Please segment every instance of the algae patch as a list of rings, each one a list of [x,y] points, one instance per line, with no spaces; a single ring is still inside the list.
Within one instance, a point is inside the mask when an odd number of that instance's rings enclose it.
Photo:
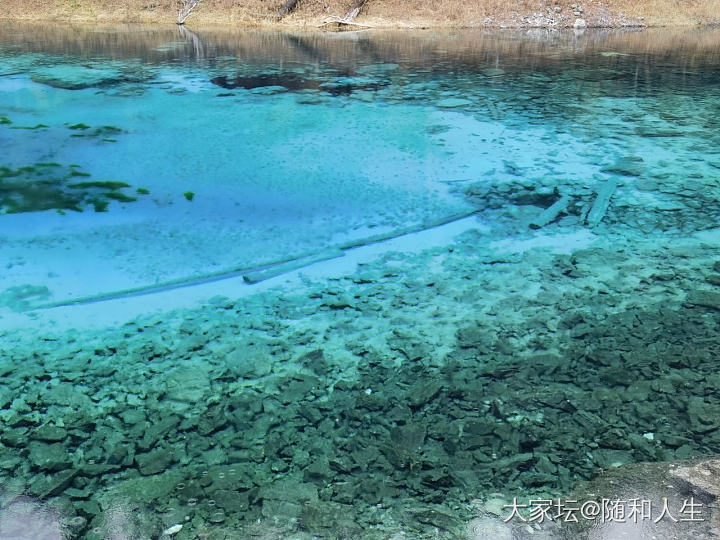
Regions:
[[[96,181],[90,180],[78,182],[71,181],[79,177],[88,179],[91,175],[81,170],[75,165],[67,167],[56,163],[35,163],[37,164],[13,168],[0,165],[0,213],[19,213],[52,210],[56,210],[62,213],[66,210],[82,212],[85,207],[91,205],[97,213],[107,211],[110,201],[114,200],[124,203],[137,201],[136,197],[126,194],[121,190],[132,187],[128,184],[120,181]]]
[[[75,138],[99,138],[104,142],[118,142],[113,137],[120,134],[125,133],[124,130],[118,127],[110,125],[106,125],[94,128],[84,123],[80,123],[78,124],[68,125],[67,128],[75,132],[69,136]]]

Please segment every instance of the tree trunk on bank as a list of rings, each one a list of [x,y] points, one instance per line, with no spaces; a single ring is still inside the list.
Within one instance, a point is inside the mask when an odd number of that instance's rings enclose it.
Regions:
[[[299,0],[287,0],[283,6],[279,10],[277,15],[279,19],[283,17],[289,13],[294,10]]]
[[[183,25],[197,5],[199,5],[202,0],[182,0],[182,6],[178,15],[177,22],[178,25]]]

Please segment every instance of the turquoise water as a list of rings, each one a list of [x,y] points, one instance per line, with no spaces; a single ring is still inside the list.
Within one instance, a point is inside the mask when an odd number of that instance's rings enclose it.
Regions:
[[[668,32],[524,34],[472,32],[359,33],[195,32],[175,28],[7,26],[0,33],[0,374],[0,538],[161,538],[252,538],[503,538],[511,532],[496,510],[509,500],[567,495],[602,471],[638,462],[686,459],[720,453],[720,391],[716,355],[720,345],[720,31]]]

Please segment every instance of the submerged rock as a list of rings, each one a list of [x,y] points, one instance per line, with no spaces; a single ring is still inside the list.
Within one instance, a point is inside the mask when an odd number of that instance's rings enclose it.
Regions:
[[[111,86],[127,83],[136,83],[149,80],[153,76],[140,69],[120,69],[92,64],[65,64],[55,66],[45,67],[35,70],[31,77],[34,82],[47,85],[55,88],[71,90],[78,90]]]
[[[31,308],[35,304],[50,297],[50,290],[45,286],[38,286],[27,284],[16,286],[6,288],[0,295],[0,307],[5,306],[15,311],[24,311]]]
[[[462,98],[447,98],[439,101],[434,104],[438,107],[445,108],[454,108],[466,106],[471,105],[472,101]]]

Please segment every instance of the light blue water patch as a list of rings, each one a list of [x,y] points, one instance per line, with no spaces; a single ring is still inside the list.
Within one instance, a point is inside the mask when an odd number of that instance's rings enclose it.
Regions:
[[[101,219],[90,211],[78,222],[87,224],[86,234],[67,236],[62,220],[52,231],[24,225],[28,216],[15,216],[4,234],[24,242],[25,274],[4,274],[3,288],[46,279],[56,299],[100,293],[99,281],[81,273],[73,277],[57,272],[69,243],[77,242],[77,267],[93,268],[125,288],[239,266],[249,266],[328,247],[339,238],[354,238],[369,231],[408,227],[472,208],[461,194],[463,187],[477,181],[497,184],[517,182],[547,190],[571,183],[587,190],[613,177],[629,185],[637,180],[714,182],[719,139],[711,111],[717,110],[718,91],[711,72],[677,67],[639,70],[650,60],[631,54],[573,56],[566,64],[509,55],[503,63],[473,62],[470,52],[450,63],[441,50],[395,62],[341,55],[321,62],[308,60],[318,49],[301,38],[280,38],[292,44],[287,61],[255,55],[229,55],[225,46],[194,42],[192,51],[178,43],[128,54],[78,56],[39,51],[22,53],[8,49],[0,83],[0,114],[9,122],[0,126],[5,166],[14,169],[46,161],[76,167],[74,174],[88,182],[123,182],[130,186],[99,205],[113,216]],[[62,253],[35,251],[37,233],[52,245],[64,244]]]
[[[99,539],[160,537],[428,539],[512,537],[512,525],[498,515],[513,501],[618,497],[604,490],[637,477],[648,483],[636,497],[665,496],[668,480],[659,463],[720,453],[717,358],[720,304],[717,217],[720,213],[719,32],[711,29],[667,43],[667,32],[518,34],[474,32],[351,33],[213,32],[194,34],[185,28],[73,28],[10,25],[0,27],[0,483],[0,530],[12,536]],[[587,531],[553,524],[535,536],[585,539]],[[669,523],[677,537],[704,536],[695,523]],[[617,467],[620,483],[583,484]]]

